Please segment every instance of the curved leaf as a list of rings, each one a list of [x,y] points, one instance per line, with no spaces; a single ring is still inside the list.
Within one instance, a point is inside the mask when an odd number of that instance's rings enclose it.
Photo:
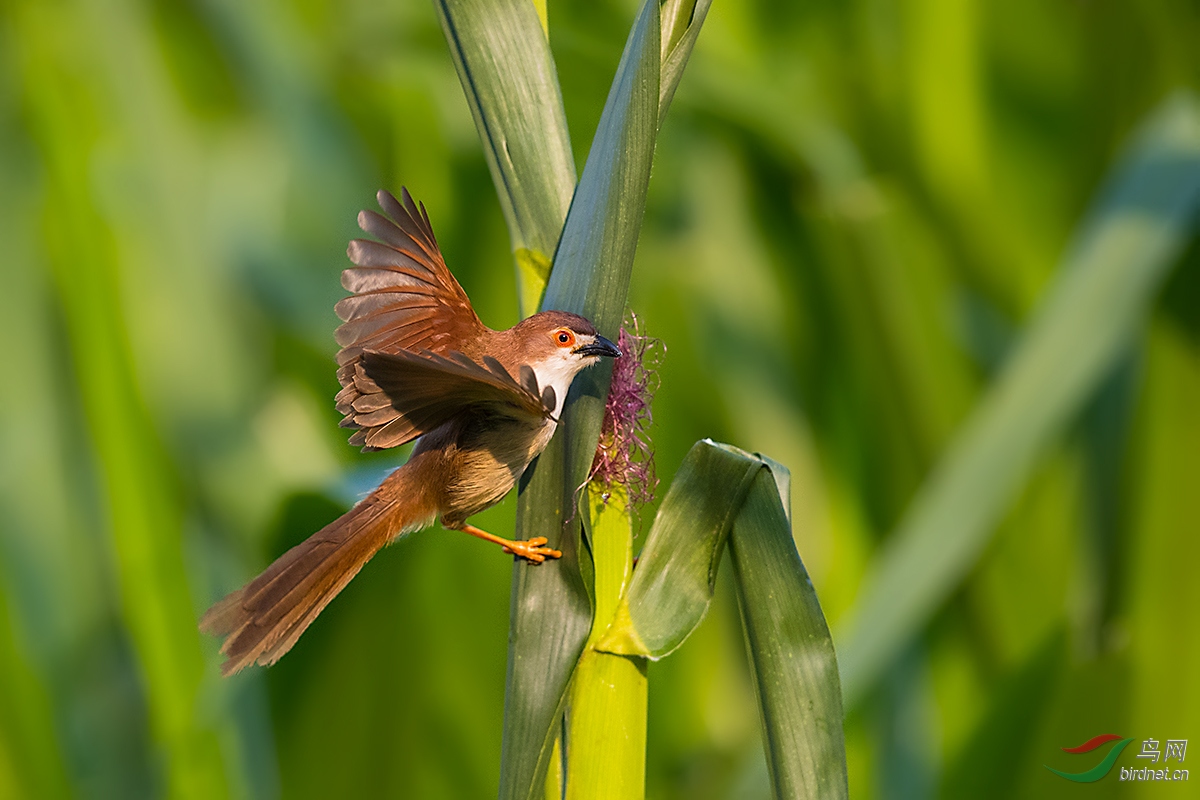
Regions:
[[[786,469],[768,459],[706,440],[697,443],[687,456],[660,507],[614,625],[597,646],[599,650],[658,659],[674,651],[700,623],[711,601],[717,564],[728,538],[750,666],[753,674],[773,795],[778,798],[835,798],[848,796],[840,686],[833,644],[820,605],[794,543],[787,508],[789,477]]]
[[[617,654],[646,656],[656,660],[675,651],[702,621],[714,591],[717,568],[728,534],[756,475],[764,468],[764,462],[737,449],[705,439],[692,447],[679,469],[659,509],[638,560],[638,566],[617,615],[628,623],[612,627],[598,647]]]

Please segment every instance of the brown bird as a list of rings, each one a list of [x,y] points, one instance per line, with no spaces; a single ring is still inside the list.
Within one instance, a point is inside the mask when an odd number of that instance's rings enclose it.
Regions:
[[[251,664],[271,665],[287,652],[315,618],[372,556],[390,541],[440,520],[443,525],[500,544],[506,552],[535,563],[562,556],[542,536],[525,541],[508,541],[467,524],[467,518],[499,502],[552,438],[566,394],[577,372],[605,357],[620,357],[620,351],[581,316],[557,311],[541,312],[502,332],[486,328],[444,262],[425,210],[403,189],[403,203],[384,190],[377,197],[386,216],[364,210],[358,217],[360,228],[380,241],[352,240],[347,252],[355,266],[342,271],[342,285],[353,294],[335,306],[343,323],[337,330],[340,391],[335,400],[344,427],[357,428],[349,442],[376,451],[417,440],[409,460],[348,512],[278,558],[262,574],[209,609],[199,624],[202,631],[224,637],[222,674],[230,675]]]

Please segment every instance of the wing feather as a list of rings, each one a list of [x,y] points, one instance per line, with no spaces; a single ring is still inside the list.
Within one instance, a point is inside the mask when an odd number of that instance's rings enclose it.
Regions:
[[[358,393],[348,406],[343,426],[360,428],[349,440],[370,450],[399,446],[438,427],[471,407],[486,407],[492,412],[536,422],[551,418],[553,406],[547,407],[531,370],[522,370],[524,383],[518,383],[497,360],[485,356],[483,366],[456,351],[444,356],[427,351],[387,353],[367,350],[356,364],[352,383]]]
[[[405,249],[385,243],[364,239],[352,239],[346,251],[354,264],[361,269],[371,269],[407,273],[418,279],[432,278],[436,276],[436,270],[430,263],[440,258],[440,254],[429,256],[423,249],[411,246]],[[401,234],[400,229],[393,225],[392,230],[397,237]],[[383,219],[376,214],[374,218]],[[360,215],[360,222],[365,220]]]
[[[343,423],[353,427],[364,427],[359,421],[360,414],[372,423],[351,438],[364,445],[369,437],[373,447],[395,446],[408,434],[403,425],[389,427],[395,419],[375,425],[393,401],[366,395],[378,394],[377,388],[364,392],[365,383],[358,378],[365,351],[389,354],[424,351],[436,356],[468,348],[489,332],[475,313],[468,298],[445,264],[424,207],[414,202],[405,188],[400,200],[384,190],[377,195],[383,214],[367,210],[359,213],[359,226],[376,240],[356,239],[350,242],[347,253],[354,266],[342,272],[342,285],[353,294],[338,303],[334,309],[343,322],[334,335],[339,346],[337,376],[342,388],[335,401],[339,411],[347,416]],[[466,359],[476,372],[488,374],[488,370]],[[411,383],[401,391],[410,394]]]

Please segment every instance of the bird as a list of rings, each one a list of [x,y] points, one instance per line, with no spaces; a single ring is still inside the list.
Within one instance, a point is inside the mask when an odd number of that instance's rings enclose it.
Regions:
[[[403,188],[400,200],[385,190],[376,196],[383,214],[364,209],[358,216],[359,227],[374,239],[352,239],[346,252],[353,265],[342,272],[342,285],[350,294],[334,306],[342,323],[336,332],[339,391],[334,400],[344,427],[355,429],[348,441],[368,452],[415,442],[409,459],[349,511],[279,557],[258,576],[213,605],[200,620],[201,631],[223,638],[221,674],[229,676],[253,664],[269,666],[289,651],[313,620],[384,545],[436,522],[500,545],[506,553],[535,564],[562,556],[542,536],[522,541],[506,540],[468,524],[467,519],[502,500],[554,435],[571,382],[580,371],[606,358],[621,358],[621,351],[583,316],[556,310],[538,312],[505,331],[485,327],[440,252],[426,209]]]

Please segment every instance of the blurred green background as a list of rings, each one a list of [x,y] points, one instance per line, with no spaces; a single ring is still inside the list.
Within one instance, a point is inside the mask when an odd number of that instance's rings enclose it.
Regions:
[[[431,4],[423,2],[9,0],[0,5],[0,571],[0,797],[493,797],[498,783],[510,568],[492,547],[434,528],[380,553],[277,666],[219,680],[217,644],[194,626],[204,608],[336,515],[398,462],[399,453],[359,455],[336,425],[333,328],[345,245],[377,188],[407,186],[427,205],[448,262],[491,327],[517,321],[509,242],[477,136]],[[877,552],[989,383],[1052,277],[1085,210],[1137,124],[1174,89],[1200,87],[1200,11],[1191,1],[931,0],[779,3],[716,1],[661,135],[629,304],[667,348],[654,410],[658,473],[668,482],[692,442],[705,436],[769,454],[792,469],[796,538],[835,634]],[[1183,786],[1069,785],[1041,766],[1092,735],[1200,739],[1200,250],[1193,241],[1172,271],[1127,356],[1040,461],[979,560],[915,643],[846,718],[851,792],[861,798],[1186,796]],[[765,797],[767,789],[755,706],[732,592],[724,585],[704,625],[676,656],[650,667],[649,798]],[[636,7],[624,2],[550,2],[549,29],[580,167]],[[512,532],[512,497],[477,520],[490,531]]]

